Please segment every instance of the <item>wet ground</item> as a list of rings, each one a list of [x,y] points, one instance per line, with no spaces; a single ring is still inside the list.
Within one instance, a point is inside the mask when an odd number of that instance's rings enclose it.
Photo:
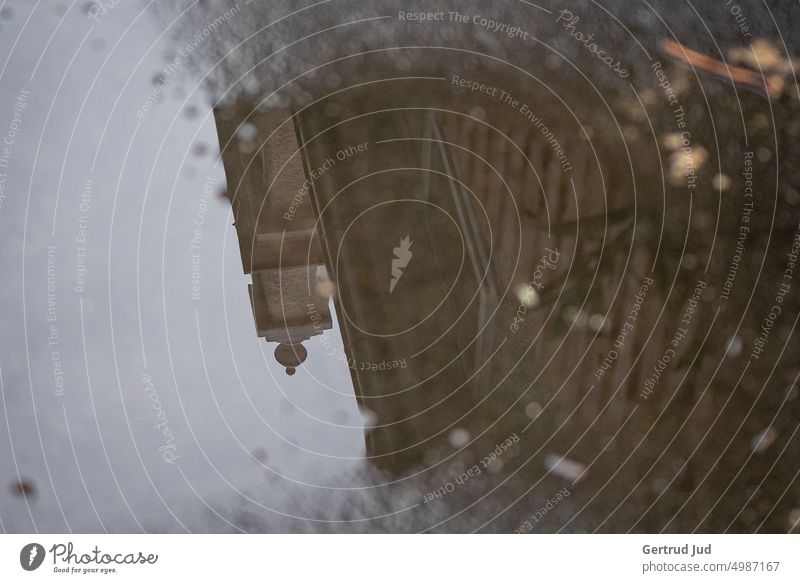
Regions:
[[[0,527],[7,532],[417,532],[788,532],[800,522],[800,455],[797,345],[800,235],[796,64],[800,10],[789,2],[685,4],[620,1],[605,4],[502,3],[330,2],[83,2],[56,4],[7,2],[0,10],[2,96],[0,186],[2,297],[0,476]]]

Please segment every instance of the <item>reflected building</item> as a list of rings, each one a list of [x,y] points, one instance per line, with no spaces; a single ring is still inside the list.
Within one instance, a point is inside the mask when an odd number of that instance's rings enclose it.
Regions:
[[[318,235],[315,228],[316,221],[308,201],[308,189],[293,127],[283,123],[279,115],[255,112],[242,106],[214,112],[228,186],[227,195],[231,202],[244,273],[252,276],[249,293],[257,335],[277,344],[274,355],[291,376],[308,355],[303,342],[332,327],[328,302],[319,285],[324,275],[325,264]],[[258,137],[269,136],[273,138],[267,142],[260,142]],[[312,322],[309,318],[310,311],[318,315]]]
[[[279,344],[275,356],[291,372],[307,356],[302,342],[330,327],[329,294],[338,319],[356,398],[374,424],[366,431],[367,455],[377,466],[401,472],[434,463],[463,444],[461,435],[503,441],[514,428],[523,428],[527,418],[511,420],[504,408],[519,399],[519,392],[502,384],[510,345],[531,340],[527,331],[515,337],[514,317],[522,305],[531,310],[527,324],[548,322],[532,312],[549,298],[549,284],[557,281],[567,263],[556,258],[576,253],[573,235],[547,232],[556,223],[562,231],[577,208],[576,192],[596,180],[583,141],[564,138],[555,146],[536,127],[502,115],[508,123],[497,127],[485,122],[486,110],[476,116],[430,106],[429,81],[401,88],[363,88],[341,100],[332,98],[295,112],[243,103],[214,111],[245,272],[252,274],[251,299],[259,335]],[[604,213],[602,199],[587,198],[583,211]],[[519,368],[529,374],[543,339]],[[542,256],[551,257],[547,270],[533,274]],[[453,97],[450,88],[438,96],[443,106]],[[594,240],[595,254],[603,240]],[[563,372],[552,366],[552,377]]]
[[[214,110],[244,270],[252,275],[250,294],[258,335],[279,344],[274,355],[292,374],[307,356],[303,341],[332,327],[328,295],[335,306],[356,398],[375,424],[366,431],[367,456],[379,467],[401,471],[424,462],[426,452],[435,451],[452,431],[466,424],[480,398],[479,383],[488,377],[483,365],[491,348],[492,330],[487,324],[498,304],[497,279],[484,236],[488,228],[487,215],[476,216],[473,203],[453,175],[452,161],[441,145],[441,129],[431,115],[403,114],[381,116],[320,135],[318,110],[295,116],[283,109],[262,111],[242,104],[233,108]],[[406,136],[400,152],[379,144],[381,137]]]

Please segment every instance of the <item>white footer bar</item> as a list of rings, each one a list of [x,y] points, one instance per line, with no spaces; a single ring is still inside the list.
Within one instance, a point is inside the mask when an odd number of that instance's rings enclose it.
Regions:
[[[792,535],[442,535],[4,535],[0,537],[0,581],[164,581],[190,581],[189,577],[202,577],[201,581],[298,581],[353,582],[368,581],[415,583],[434,581],[616,581],[730,581],[769,582],[800,581],[800,537]]]

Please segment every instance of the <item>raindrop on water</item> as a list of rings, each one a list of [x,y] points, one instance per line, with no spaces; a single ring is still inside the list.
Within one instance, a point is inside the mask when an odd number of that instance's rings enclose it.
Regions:
[[[751,444],[753,452],[759,454],[765,451],[773,444],[776,439],[778,434],[776,430],[770,427],[768,427],[761,432],[752,439]]]
[[[237,137],[241,140],[245,140],[247,141],[255,139],[257,135],[257,129],[255,125],[249,122],[245,122],[239,126],[236,133]]]
[[[539,403],[534,401],[526,405],[525,410],[526,415],[531,419],[534,419],[538,417],[542,411],[542,407]]]
[[[739,336],[733,336],[729,341],[726,350],[726,356],[731,358],[735,358],[741,355],[743,348],[744,344],[743,339]]]
[[[22,478],[21,480],[14,482],[11,487],[14,494],[21,497],[25,497],[33,495],[35,491],[33,484],[29,481]]]
[[[789,512],[788,521],[789,532],[796,532],[800,530],[800,508],[794,508]]]
[[[544,459],[544,466],[553,474],[566,479],[576,482],[585,475],[586,467],[583,463],[571,459],[557,454],[547,454]]]
[[[373,410],[363,407],[360,410],[364,427],[368,429],[375,427],[378,423],[378,415]]]
[[[516,287],[516,294],[521,304],[527,307],[534,307],[538,305],[540,301],[540,297],[537,291],[530,285],[525,284],[521,284]]]
[[[469,443],[470,435],[468,431],[462,428],[456,428],[449,433],[448,440],[452,447],[456,448],[460,448],[465,446]]]
[[[196,157],[202,157],[206,155],[208,151],[207,145],[201,142],[198,142],[193,145],[191,150],[192,154]]]
[[[725,174],[720,173],[715,175],[712,180],[712,183],[715,190],[719,190],[724,191],[729,189],[731,185],[731,179]]]
[[[601,314],[593,314],[589,319],[589,327],[595,331],[599,331],[603,329],[605,324],[605,317]]]

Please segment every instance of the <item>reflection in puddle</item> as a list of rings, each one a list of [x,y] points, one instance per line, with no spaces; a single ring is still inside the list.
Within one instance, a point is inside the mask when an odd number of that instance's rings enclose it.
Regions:
[[[654,532],[786,532],[798,516],[797,263],[800,249],[796,59],[800,40],[781,31],[800,16],[800,7],[730,7],[728,2],[692,8],[624,2],[606,8],[583,0],[563,9],[533,2],[436,1],[400,9],[395,1],[229,2],[91,3],[30,16],[20,1],[0,9],[0,24],[9,53],[5,141],[0,149],[0,213],[8,249],[0,255],[0,269],[7,274],[8,330],[0,371],[11,455],[0,455],[10,530],[192,530],[342,532]],[[10,32],[41,54],[17,56]]]
[[[269,43],[250,42],[251,56],[220,75],[228,84],[214,111],[245,272],[252,274],[251,299],[259,336],[278,343],[274,356],[290,375],[308,358],[304,344],[337,323],[355,396],[365,416],[366,459],[380,472],[364,480],[372,495],[383,490],[412,491],[410,506],[384,505],[386,512],[406,511],[404,531],[447,523],[455,529],[517,530],[522,518],[564,487],[567,493],[547,512],[538,512],[535,530],[694,528],[752,528],[779,499],[758,486],[762,503],[744,486],[761,473],[740,469],[750,451],[764,456],[781,434],[767,424],[771,413],[786,417],[780,386],[765,396],[755,383],[762,368],[762,342],[754,334],[759,319],[788,333],[793,316],[781,317],[783,298],[774,296],[778,311],[748,310],[756,296],[767,306],[785,271],[787,294],[794,276],[790,245],[797,221],[771,223],[774,183],[765,130],[741,135],[740,119],[707,119],[700,85],[681,66],[701,74],[725,69],[723,77],[751,89],[761,88],[758,71],[725,65],[675,42],[650,38],[653,63],[630,64],[624,72],[638,87],[618,82],[589,61],[598,51],[574,55],[600,79],[593,85],[556,56],[536,63],[511,51],[511,64],[461,49],[471,41],[448,36],[448,24],[402,24],[390,13],[371,25],[408,42],[431,32],[451,42],[434,50],[412,44],[393,53],[348,51],[371,38],[340,30],[324,35],[329,61],[301,66],[307,46],[270,65]],[[722,107],[737,98],[747,119],[757,114],[764,102],[711,85],[706,96]],[[257,89],[248,66],[279,73],[287,84]],[[765,234],[783,251],[758,272]],[[509,50],[519,37],[477,39],[478,46]],[[624,60],[629,48],[610,35],[603,44]],[[765,95],[779,99],[777,74],[767,80]],[[578,17],[570,13],[562,24],[573,38]],[[679,62],[678,67],[656,60],[660,54]],[[780,106],[794,110],[797,102],[785,98]],[[750,173],[761,176],[755,190]],[[229,81],[244,70],[244,81]]]

